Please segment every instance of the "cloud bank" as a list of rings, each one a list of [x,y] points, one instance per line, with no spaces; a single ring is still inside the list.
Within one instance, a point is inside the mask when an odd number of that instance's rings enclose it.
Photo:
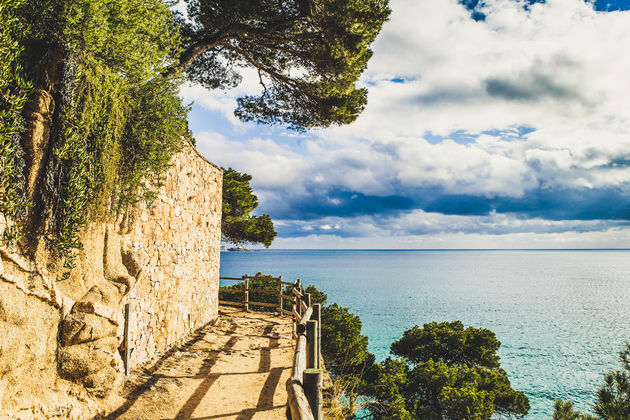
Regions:
[[[534,238],[574,238],[570,242],[579,245],[578,236],[599,238],[583,244],[605,244],[605,232],[612,246],[626,246],[626,231],[630,212],[630,84],[625,81],[630,70],[630,11],[605,11],[612,6],[578,0],[458,2],[454,0],[392,0],[393,13],[374,46],[374,56],[360,82],[369,89],[369,106],[354,124],[298,135],[284,130],[241,123],[232,116],[236,97],[259,90],[256,79],[246,77],[242,85],[230,92],[206,91],[193,85],[183,89],[184,98],[196,101],[191,122],[200,151],[213,161],[251,174],[262,208],[276,220],[281,244],[303,246],[307,240],[320,244],[352,244],[361,248],[377,239],[394,247],[422,247],[422,239],[443,237],[478,238],[516,237],[539,244]]]

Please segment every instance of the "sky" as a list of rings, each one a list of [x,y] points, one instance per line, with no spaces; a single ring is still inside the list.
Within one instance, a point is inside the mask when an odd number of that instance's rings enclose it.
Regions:
[[[260,204],[256,214],[269,213],[279,233],[271,248],[357,249],[548,248],[629,248],[630,244],[630,9],[630,0],[587,1],[581,0],[391,0],[392,15],[372,47],[374,54],[358,84],[369,89],[368,106],[354,124],[299,133],[281,127],[239,122],[233,115],[237,97],[260,91],[257,78],[247,74],[241,86],[224,92],[187,84],[182,90],[184,101],[193,103],[189,121],[200,152],[215,164],[249,173]]]

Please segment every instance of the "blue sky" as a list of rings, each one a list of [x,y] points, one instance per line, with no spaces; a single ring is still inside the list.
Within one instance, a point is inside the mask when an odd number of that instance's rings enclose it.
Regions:
[[[579,0],[515,1],[391,0],[392,16],[373,46],[374,55],[359,83],[369,89],[369,106],[354,124],[301,134],[278,127],[242,123],[233,116],[236,97],[259,91],[258,79],[246,73],[242,85],[230,91],[209,91],[197,86],[185,86],[181,93],[188,102],[194,101],[189,121],[201,153],[216,164],[252,174],[254,188],[260,200],[259,212],[270,213],[279,234],[272,248],[563,248],[630,247],[630,85],[627,81],[630,69],[630,1],[611,0],[591,2]]]

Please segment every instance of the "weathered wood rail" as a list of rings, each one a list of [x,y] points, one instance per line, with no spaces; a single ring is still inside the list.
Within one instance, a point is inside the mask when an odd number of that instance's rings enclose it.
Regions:
[[[240,289],[233,289],[219,288],[219,292],[236,293],[244,293],[244,301],[242,302],[219,300],[219,304],[233,306],[240,306],[245,308],[245,311],[249,311],[249,306],[257,306],[275,308],[279,313],[290,316],[291,312],[284,309],[283,303],[285,301],[295,302],[296,297],[292,296],[282,295],[283,286],[292,286],[294,283],[282,281],[282,277],[258,277],[245,275],[239,278],[237,277],[220,277],[220,281],[225,281],[244,282],[244,287]],[[277,284],[277,288],[274,290],[250,288],[250,280],[258,280],[271,281]],[[250,300],[250,293],[256,293],[266,295],[278,296],[278,303],[262,302],[258,302]]]
[[[287,414],[293,420],[323,420],[323,403],[322,394],[323,372],[321,365],[321,304],[311,304],[311,295],[304,292],[300,279],[292,283],[283,281],[281,277],[258,277],[245,275],[240,278],[234,277],[221,277],[220,280],[244,282],[243,287],[239,289],[230,289],[220,288],[220,291],[232,293],[244,293],[243,302],[224,301],[220,299],[219,304],[244,307],[245,311],[249,311],[250,306],[259,306],[273,308],[281,315],[291,316],[293,320],[293,337],[296,341],[292,373],[286,384],[288,397],[287,406]],[[250,280],[259,280],[272,281],[277,284],[277,290],[258,289],[250,288]],[[250,293],[278,296],[278,303],[262,302],[257,302],[250,300]],[[283,305],[285,300],[292,303],[292,311],[285,310]],[[283,286],[291,286],[291,295],[283,295]]]

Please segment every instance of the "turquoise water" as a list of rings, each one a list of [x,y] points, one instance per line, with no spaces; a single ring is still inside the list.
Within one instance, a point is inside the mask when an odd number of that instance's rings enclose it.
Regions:
[[[630,251],[387,251],[272,250],[248,252],[225,252],[221,254],[221,276],[253,275],[258,271],[283,277],[288,282],[300,277],[305,284],[313,284],[328,293],[329,303],[336,301],[361,317],[364,331],[369,337],[371,351],[381,360],[388,355],[390,344],[411,326],[432,321],[461,320],[464,324],[492,329],[502,343],[500,351],[502,366],[507,372],[514,387],[528,395],[532,407],[527,419],[550,419],[554,399],[571,399],[581,410],[588,410],[595,399],[595,392],[606,371],[618,368],[617,355],[624,342],[630,340]]]

